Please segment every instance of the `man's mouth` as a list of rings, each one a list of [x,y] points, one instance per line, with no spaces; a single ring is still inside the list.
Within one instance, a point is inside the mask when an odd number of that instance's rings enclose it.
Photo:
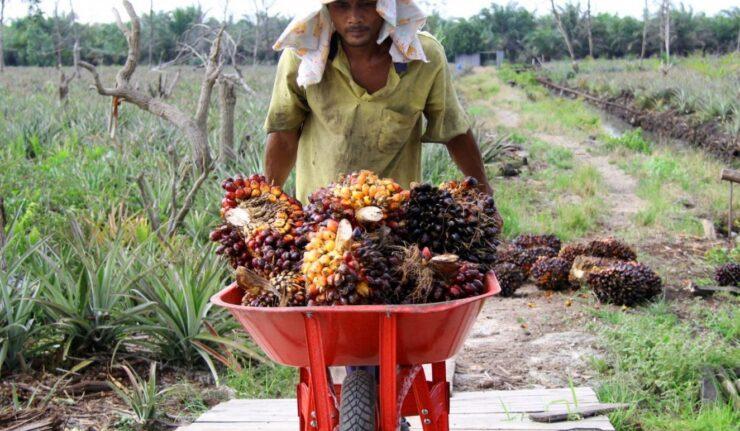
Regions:
[[[349,28],[347,31],[347,33],[354,34],[360,34],[367,33],[369,30],[369,28],[365,27],[352,27],[354,28]]]

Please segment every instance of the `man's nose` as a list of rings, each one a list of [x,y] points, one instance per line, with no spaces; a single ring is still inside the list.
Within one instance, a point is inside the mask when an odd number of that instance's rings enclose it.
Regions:
[[[348,24],[353,25],[362,24],[364,21],[364,9],[360,6],[356,5],[351,8],[349,14]]]

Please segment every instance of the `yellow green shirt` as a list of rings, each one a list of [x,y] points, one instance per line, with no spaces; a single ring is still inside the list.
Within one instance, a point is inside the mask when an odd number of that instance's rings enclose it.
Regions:
[[[405,187],[421,178],[421,142],[445,143],[467,132],[470,125],[455,93],[443,46],[428,33],[420,33],[420,39],[429,62],[414,61],[408,64],[406,71],[399,73],[391,66],[386,86],[371,95],[352,79],[348,59],[340,46],[333,60],[329,60],[321,82],[306,88],[299,87],[296,81],[300,59],[292,49],[284,50],[279,62],[271,102],[265,124],[266,133],[301,130],[296,166],[296,178],[297,198],[305,203],[309,194],[337,179],[339,175],[363,169],[369,169],[384,177],[393,178]]]

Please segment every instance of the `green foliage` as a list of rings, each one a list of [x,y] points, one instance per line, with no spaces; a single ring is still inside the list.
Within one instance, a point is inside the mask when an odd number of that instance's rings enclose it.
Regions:
[[[132,369],[126,365],[121,366],[128,379],[129,387],[114,379],[109,384],[115,393],[119,398],[130,410],[129,415],[135,424],[146,429],[153,427],[159,419],[163,419],[164,415],[161,409],[162,402],[169,389],[157,390],[156,363],[152,362],[150,365],[148,378],[145,379],[141,377]]]
[[[740,263],[740,247],[737,246],[729,250],[724,246],[720,246],[709,249],[704,256],[706,263],[713,266],[719,266],[728,263]]]
[[[728,334],[737,334],[736,323],[730,333],[726,328],[729,322],[736,319],[734,307],[738,304],[729,303],[721,306],[716,318],[711,318],[712,312],[691,316],[690,323],[683,323],[666,303],[657,303],[633,314],[614,311],[596,313],[604,323],[600,333],[608,353],[598,367],[604,383],[599,390],[599,399],[605,402],[626,402],[637,407],[628,411],[609,415],[619,430],[641,429],[662,430],[695,429],[726,429],[727,424],[736,423],[740,417],[730,406],[721,405],[707,409],[698,409],[699,387],[703,366],[735,367],[740,359],[736,346],[737,338],[730,338]],[[675,423],[683,423],[682,427],[676,428]]]
[[[297,369],[291,367],[277,366],[273,368],[261,367],[255,367],[251,366],[241,371],[230,370],[226,378],[227,385],[237,391],[237,398],[282,398],[295,396],[295,386],[298,381]]]
[[[191,367],[202,361],[211,371],[217,381],[218,375],[214,359],[229,365],[237,365],[228,357],[232,349],[264,362],[263,357],[247,345],[246,340],[234,339],[231,333],[237,328],[237,324],[224,309],[213,308],[209,298],[223,288],[227,275],[224,264],[215,254],[211,246],[188,252],[183,245],[175,257],[170,255],[171,262],[150,272],[137,283],[133,293],[139,297],[141,303],[151,305],[151,312],[139,314],[138,320],[144,331],[152,337],[141,342],[150,347],[161,360],[180,365]],[[144,262],[143,267],[156,264]]]
[[[642,129],[638,128],[626,132],[618,137],[607,137],[606,142],[606,148],[610,150],[614,150],[622,147],[630,150],[648,154],[650,154],[652,150],[652,143],[644,137]]]
[[[134,302],[130,295],[131,288],[149,269],[135,267],[138,250],[127,248],[120,237],[109,240],[87,237],[76,222],[72,222],[72,232],[67,242],[55,248],[42,246],[36,254],[38,262],[33,269],[33,275],[41,281],[39,304],[49,319],[49,323],[62,338],[60,347],[64,358],[70,355],[110,354],[121,340],[136,329],[136,318],[148,308],[151,304]]]

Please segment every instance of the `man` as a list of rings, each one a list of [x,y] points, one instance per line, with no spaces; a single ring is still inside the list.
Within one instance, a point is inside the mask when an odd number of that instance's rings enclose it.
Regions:
[[[364,169],[371,170],[384,177],[393,178],[405,187],[421,179],[421,143],[428,142],[445,144],[452,159],[465,176],[476,177],[483,192],[492,193],[479,151],[453,87],[443,47],[429,34],[418,32],[425,22],[424,13],[410,0],[322,0],[316,11],[307,17],[294,20],[275,45],[275,49],[292,48],[284,51],[279,62],[272,98],[265,125],[267,133],[265,168],[268,179],[282,186],[295,165],[297,169],[297,198],[305,203],[309,194],[335,180],[338,175]]]

